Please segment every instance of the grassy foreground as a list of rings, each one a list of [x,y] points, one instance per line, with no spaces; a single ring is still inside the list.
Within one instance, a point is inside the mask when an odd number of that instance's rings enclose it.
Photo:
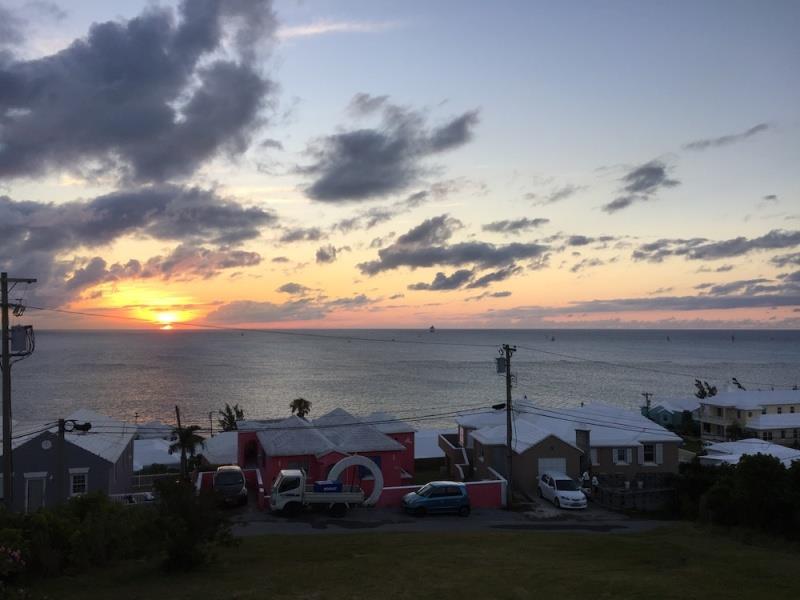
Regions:
[[[221,554],[213,565],[192,574],[166,574],[153,562],[130,562],[76,576],[40,582],[33,590],[58,600],[71,598],[124,600],[129,598],[208,599],[387,599],[396,598],[521,599],[537,597],[679,599],[800,598],[800,580],[797,576],[800,555],[794,552],[754,547],[683,524],[640,534],[576,534],[531,532],[440,534],[409,533],[272,536],[244,539],[242,544]]]

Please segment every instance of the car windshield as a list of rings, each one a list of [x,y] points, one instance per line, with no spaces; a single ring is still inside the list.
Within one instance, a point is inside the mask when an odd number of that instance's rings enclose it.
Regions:
[[[576,482],[570,479],[561,479],[556,481],[556,488],[560,491],[577,491],[580,489]]]
[[[415,493],[419,496],[426,497],[428,497],[433,489],[433,485],[427,484]]]
[[[243,478],[241,473],[234,471],[224,471],[216,474],[215,480],[215,484],[220,485],[241,485],[243,481]]]

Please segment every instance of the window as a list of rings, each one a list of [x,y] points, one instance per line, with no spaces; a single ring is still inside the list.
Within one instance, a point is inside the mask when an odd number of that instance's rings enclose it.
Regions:
[[[721,408],[716,408],[716,416],[718,417],[722,417],[723,415],[723,409]]]
[[[592,448],[591,450],[590,448],[590,456],[591,464],[593,465],[597,465],[599,464],[598,455],[598,451],[596,448]]]
[[[643,463],[655,463],[655,444],[644,444],[643,455],[644,458]]]
[[[627,453],[626,448],[613,448],[614,456],[614,460],[615,464],[627,464]]]
[[[478,460],[481,462],[485,462],[485,453],[484,449],[482,445],[479,446],[478,455]]]
[[[782,430],[780,432],[780,438],[782,439],[786,437],[785,432],[786,431]]]
[[[703,423],[703,432],[706,433],[711,433],[711,425],[708,423]]]
[[[779,406],[777,408],[777,414],[782,414],[782,408],[783,407]]]
[[[790,408],[790,413],[795,413],[795,408],[796,407],[792,406]]]
[[[761,413],[762,415],[766,415],[767,414],[767,410],[766,408],[762,408]]]
[[[773,440],[773,433],[770,431],[764,431],[762,435],[762,439],[765,440],[769,440],[769,441]]]
[[[751,418],[753,415],[752,411],[748,411],[748,418]]]
[[[283,480],[280,485],[278,492],[281,493],[287,492],[299,487],[300,479],[296,477],[291,477]]]
[[[742,414],[741,410],[737,410],[737,418],[741,420]]]
[[[74,473],[70,475],[70,496],[84,495],[87,491],[88,485],[88,473]]]
[[[796,429],[794,429],[793,432],[793,438],[797,440],[800,435],[800,430]],[[0,477],[0,483],[2,480],[0,475]],[[2,491],[0,491],[0,494],[2,494]]]

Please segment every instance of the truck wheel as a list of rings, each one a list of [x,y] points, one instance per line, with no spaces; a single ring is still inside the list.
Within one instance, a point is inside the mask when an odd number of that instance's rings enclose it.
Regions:
[[[467,517],[469,516],[471,511],[470,506],[461,506],[458,511],[458,515],[462,517]]]
[[[336,503],[331,505],[329,509],[329,515],[335,518],[340,518],[345,516],[347,512],[347,505],[343,503]]]
[[[302,508],[301,504],[297,502],[291,502],[286,504],[283,510],[284,514],[289,517],[294,517],[298,516],[301,512]]]

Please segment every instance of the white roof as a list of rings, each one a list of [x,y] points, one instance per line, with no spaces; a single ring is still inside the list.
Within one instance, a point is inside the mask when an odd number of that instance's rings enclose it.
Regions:
[[[800,404],[800,390],[777,390],[773,391],[753,390],[734,390],[719,393],[712,397],[700,400],[700,403],[705,405],[735,408],[745,410],[759,409],[763,406],[779,405]]]
[[[220,465],[235,464],[238,459],[238,431],[224,431],[207,438],[204,441],[204,445],[199,451],[211,465]]]
[[[506,414],[505,410],[481,410],[483,411],[462,415],[456,418],[457,424],[465,428],[478,428],[499,425],[506,422]]]
[[[146,439],[138,439],[134,440],[134,471],[138,471],[150,465],[154,464],[170,466],[176,466],[180,464],[180,454],[169,454],[170,441],[159,438],[150,438]]]
[[[743,455],[763,454],[773,456],[787,466],[794,460],[800,460],[800,450],[794,449],[767,441],[754,438],[713,444],[706,448],[708,455],[699,457],[701,463],[708,464],[714,464],[725,463],[736,464]]]
[[[339,451],[346,453],[354,452],[403,450],[404,446],[383,433],[373,426],[358,419],[343,409],[338,408],[312,421],[313,425],[319,428],[320,433],[332,442]]]
[[[457,433],[454,429],[446,430],[425,429],[416,431],[414,441],[414,459],[444,458],[444,451],[439,447],[438,442],[439,435],[444,434],[453,434]]]
[[[405,422],[398,419],[389,413],[381,411],[376,411],[364,418],[363,422],[370,424],[381,432],[386,434],[395,433],[404,433],[416,431],[415,427]]]
[[[574,441],[574,431],[571,439],[565,439],[554,432],[539,426],[527,419],[515,419],[512,429],[512,447],[515,452],[522,453],[552,435],[560,439],[571,446],[576,447]],[[497,425],[480,429],[472,433],[472,437],[480,443],[488,445],[505,445],[507,438],[507,425]]]
[[[681,397],[677,398],[670,398],[654,401],[651,405],[651,411],[660,408],[672,412],[694,411],[698,409],[700,405],[700,400],[695,397]]]
[[[771,414],[759,414],[748,420],[746,427],[747,429],[762,430],[787,429],[800,428],[800,411],[793,413]]]
[[[153,420],[138,426],[136,433],[137,439],[152,439],[161,438],[168,439],[170,438],[175,427],[161,422]]]
[[[334,444],[309,422],[299,417],[293,415],[280,421],[269,423],[262,423],[257,435],[259,441],[267,454],[273,456],[286,456],[315,455],[320,456],[337,450]]]

